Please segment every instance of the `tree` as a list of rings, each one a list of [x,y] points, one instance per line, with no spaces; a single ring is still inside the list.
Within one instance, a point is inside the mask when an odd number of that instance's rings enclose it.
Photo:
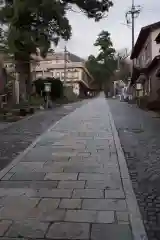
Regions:
[[[98,36],[98,37],[94,45],[98,47],[99,47],[99,53],[97,57],[98,61],[100,61],[103,65],[103,66],[106,70],[106,78],[107,78],[112,75],[114,70],[115,70],[116,66],[115,56],[115,52],[116,52],[114,48],[113,49],[113,44],[110,37],[110,33],[107,31],[102,31]]]
[[[127,83],[128,81],[128,79],[131,75],[131,64],[128,58],[130,54],[127,49],[123,49],[121,50],[116,52],[117,68],[118,72],[117,70],[114,75],[115,75],[116,80],[122,80]]]
[[[113,47],[113,45],[109,34],[108,31],[102,31],[98,36],[98,37],[94,45],[95,46],[99,48],[99,52],[97,56],[98,57],[90,56],[89,57],[87,63],[86,61],[86,66],[91,73],[94,77],[97,83],[101,86],[107,83],[108,82],[109,84],[110,77],[114,74],[115,68],[116,70],[117,65],[115,57],[115,50]]]
[[[124,61],[125,60],[130,56],[130,51],[129,53],[127,48],[123,48],[125,49],[122,49],[116,52],[116,58],[119,58],[120,61]]]
[[[71,27],[67,18],[66,14],[68,10],[71,10],[73,5],[77,5],[81,11],[82,11],[90,18],[92,18],[98,21],[103,18],[104,14],[109,11],[109,8],[114,4],[109,0],[49,0],[4,0],[4,4],[1,5],[0,14],[0,22],[5,28],[3,26],[3,34],[1,34],[1,44],[0,49],[7,48],[14,57],[16,67],[16,71],[19,73],[20,90],[24,98],[26,94],[26,82],[28,95],[30,92],[30,62],[31,54],[36,54],[37,48],[40,48],[42,56],[45,56],[50,46],[51,41],[56,45],[61,37],[67,41],[71,36]]]
[[[116,80],[124,80],[122,81],[126,83],[128,82],[128,78],[131,77],[131,63],[125,59],[123,60],[121,60],[119,64],[119,70],[116,74],[115,72],[115,76]]]
[[[106,62],[113,59],[115,55],[115,48],[114,50],[113,45],[110,37],[110,33],[107,31],[102,31],[98,36],[98,37],[94,45],[94,46],[99,47],[99,53],[98,58],[101,62],[102,60],[105,65],[106,63]]]
[[[104,65],[98,61],[96,57],[92,55],[91,54],[88,58],[88,59],[85,64],[87,69],[88,69],[88,70],[92,75],[93,76],[95,81],[99,86],[100,88],[102,85],[102,84],[104,81],[105,76],[104,72],[105,68],[104,70]]]

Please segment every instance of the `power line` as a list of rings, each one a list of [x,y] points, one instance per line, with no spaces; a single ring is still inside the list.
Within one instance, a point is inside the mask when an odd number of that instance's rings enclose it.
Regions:
[[[128,24],[124,23],[120,23],[120,24],[125,26],[130,29],[131,29],[131,26]]]

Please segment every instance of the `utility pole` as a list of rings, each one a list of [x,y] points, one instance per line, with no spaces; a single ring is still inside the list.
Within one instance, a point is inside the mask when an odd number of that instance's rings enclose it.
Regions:
[[[118,54],[117,65],[117,70],[120,71],[120,56]]]
[[[131,23],[132,27],[132,49],[133,51],[135,40],[135,20],[139,15],[141,11],[141,6],[137,5],[136,7],[134,0],[132,0],[132,4],[131,8],[127,11],[125,17],[126,17],[127,25],[130,25]]]
[[[67,48],[65,45],[64,50],[64,86],[66,84],[67,76]]]
[[[127,23],[127,25],[131,26],[129,25],[131,25],[132,33],[132,50],[133,52],[135,41],[135,19],[138,18],[139,15],[141,11],[142,7],[139,5],[135,5],[135,0],[132,0],[132,4],[131,8],[127,11],[125,15]],[[133,75],[134,65],[134,61],[133,59],[132,66],[132,73]],[[128,91],[131,91],[130,94],[129,93],[130,99],[133,93],[131,95],[132,90],[131,90],[132,88]]]
[[[135,20],[134,22],[135,18],[134,20],[135,9],[134,0],[132,0],[132,7],[131,11],[132,21],[132,51],[134,47],[135,37]]]

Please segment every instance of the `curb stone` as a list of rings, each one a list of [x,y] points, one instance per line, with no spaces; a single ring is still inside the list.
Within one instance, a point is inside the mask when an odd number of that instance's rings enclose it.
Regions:
[[[120,171],[122,182],[124,190],[126,196],[126,200],[129,212],[130,221],[134,240],[148,240],[148,239],[144,226],[140,212],[136,198],[136,197],[133,190],[132,185],[129,174],[126,161],[125,158],[121,145],[117,130],[108,104],[108,102],[106,101],[108,109],[108,113],[109,117],[114,140],[117,152],[118,160]]]

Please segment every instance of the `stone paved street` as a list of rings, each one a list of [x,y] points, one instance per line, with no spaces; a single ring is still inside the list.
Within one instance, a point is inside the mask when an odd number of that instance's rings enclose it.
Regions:
[[[22,158],[15,159],[11,165],[0,173],[0,238],[6,240],[21,239],[26,240],[31,239],[92,240],[145,240],[147,239],[129,176],[124,156],[120,145],[118,136],[106,101],[102,96],[82,106],[62,119],[45,133],[29,150]]]
[[[160,126],[160,116],[153,112],[147,112],[138,108],[134,105],[129,104],[120,102],[117,100],[108,100],[109,104],[119,135],[124,152],[132,182],[136,195],[139,205],[142,216],[144,221],[149,240],[160,240]]]
[[[57,121],[64,116],[76,109],[76,108],[81,106],[86,100],[85,101],[79,102],[74,103],[54,108],[52,110],[44,111],[39,112],[29,118],[24,119],[21,121],[12,124],[8,124],[0,123],[0,170],[7,166],[19,153],[23,151],[31,144],[33,140],[41,134],[52,124]]]

